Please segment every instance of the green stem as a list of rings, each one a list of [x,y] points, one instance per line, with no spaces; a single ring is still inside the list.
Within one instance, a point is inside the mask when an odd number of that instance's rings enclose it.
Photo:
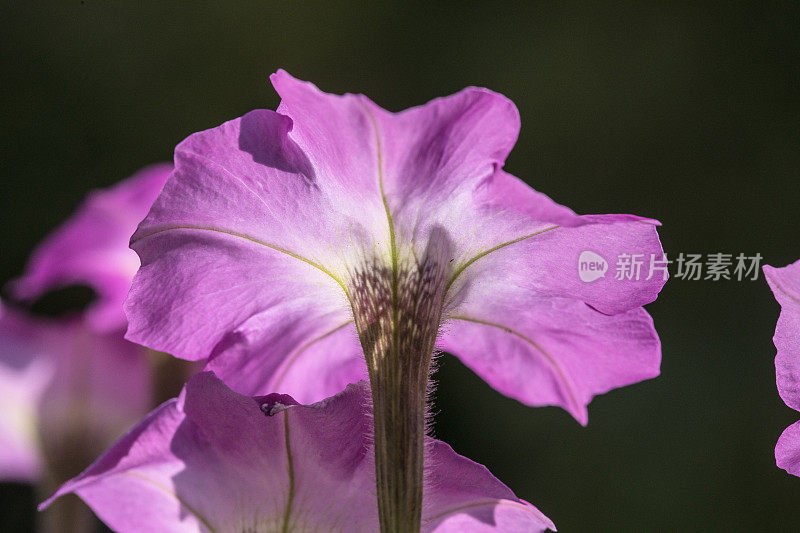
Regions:
[[[415,357],[392,350],[380,364],[374,356],[368,358],[373,403],[375,460],[378,503],[381,531],[385,533],[416,533],[420,530],[423,489],[424,446],[427,384],[431,353],[419,354]]]
[[[382,533],[418,533],[421,523],[428,384],[432,355],[442,313],[445,281],[450,269],[441,267],[448,264],[427,253],[422,262],[400,266],[393,260],[390,268],[377,263],[369,265],[354,277],[351,298],[356,326],[368,366],[373,402],[375,462],[379,518]]]

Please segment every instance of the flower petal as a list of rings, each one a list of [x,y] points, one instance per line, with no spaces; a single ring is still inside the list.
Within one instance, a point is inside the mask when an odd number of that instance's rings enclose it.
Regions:
[[[496,231],[487,231],[486,222],[497,213],[487,213],[476,205],[482,183],[503,165],[517,138],[520,125],[519,113],[513,103],[504,96],[484,88],[469,87],[459,92],[398,113],[389,113],[362,96],[364,108],[374,128],[375,144],[380,147],[379,180],[381,184],[381,194],[391,221],[395,240],[402,246],[409,246],[416,257],[423,257],[430,243],[438,239],[434,236],[444,230],[447,241],[455,244],[452,254],[456,265],[484,248],[493,246],[507,238]]]
[[[656,229],[658,222],[629,215],[598,215],[578,216],[504,172],[498,172],[481,193],[473,217],[466,220],[481,229],[484,236],[492,235],[496,246],[473,252],[470,258],[456,266],[451,291],[468,300],[490,299],[496,302],[508,297],[513,305],[519,299],[546,296],[578,299],[607,314],[615,314],[637,308],[654,300],[666,281],[662,272],[649,270],[651,262],[661,260],[663,253]],[[604,276],[589,282],[583,281],[579,275],[579,263],[583,252],[591,252],[604,259],[608,268]],[[642,264],[638,276],[617,276],[613,269],[622,254],[637,255]],[[518,202],[520,198],[526,198],[524,206]]]
[[[31,476],[41,474],[40,469],[30,470],[32,462],[17,449],[25,444],[29,454],[41,454],[45,457],[50,475],[64,480],[75,474],[75,468],[82,468],[145,413],[150,403],[149,368],[143,348],[123,340],[121,332],[101,333],[79,320],[53,322],[34,320],[3,307],[0,311],[0,378],[4,409],[0,413],[0,440],[9,445],[0,447],[0,475],[7,476],[14,465],[5,460],[10,453],[18,463],[16,468],[27,470]]]
[[[273,332],[267,324],[263,329],[253,324],[252,330],[233,337],[232,344],[218,346],[219,354],[214,354],[205,369],[212,371],[231,388],[239,393],[254,396],[274,392],[290,394],[301,403],[306,404],[320,401],[341,391],[348,384],[368,379],[367,370],[355,328],[351,320],[325,327],[301,320]],[[317,333],[311,333],[301,326],[312,327]],[[289,354],[278,359],[277,354]]]
[[[186,228],[177,228],[137,239],[135,246],[142,260],[142,267],[138,272],[125,307],[130,323],[126,338],[157,350],[164,351],[185,359],[198,360],[207,357],[220,342],[238,334],[250,324],[260,322],[270,328],[262,333],[268,339],[272,331],[304,328],[313,335],[313,326],[346,321],[348,317],[346,300],[342,291],[329,275],[318,268],[260,243],[221,232]],[[264,321],[267,316],[273,318],[273,323]]]
[[[122,305],[139,264],[137,257],[128,247],[129,239],[157,196],[172,168],[169,164],[159,164],[144,168],[131,177],[110,188],[95,191],[89,195],[73,216],[47,238],[34,252],[22,277],[14,282],[13,293],[21,299],[34,299],[48,291],[72,284],[87,284],[97,291],[98,298],[87,311],[87,317],[91,324],[102,330],[110,330],[124,327],[125,322]]]
[[[479,197],[476,203],[481,204],[488,210],[509,214],[520,215],[531,221],[544,221],[567,227],[576,227],[595,222],[625,222],[638,221],[658,225],[657,221],[632,215],[623,214],[609,215],[578,215],[570,209],[557,203],[544,194],[534,189],[520,179],[502,170],[498,170],[481,183],[478,191]]]
[[[778,467],[783,469],[789,473],[796,476],[800,476],[800,422],[797,422],[784,430],[777,442],[775,450],[776,463]]]
[[[616,315],[605,315],[576,300],[545,298],[518,301],[516,306],[510,307],[499,296],[496,301],[462,308],[462,314],[450,317],[439,347],[457,356],[498,391],[529,405],[559,405],[569,412],[584,426],[588,419],[586,407],[594,396],[619,387],[658,376],[660,363],[660,344],[648,314],[641,308]]]
[[[364,107],[374,128],[374,135],[381,148],[381,174],[383,189],[393,216],[401,223],[397,225],[411,231],[415,220],[427,217],[427,211],[443,202],[473,191],[479,183],[502,165],[516,142],[520,125],[519,113],[513,103],[505,97],[488,89],[471,87],[449,96],[435,99],[423,105],[405,110],[399,113],[390,113],[363,97]]]
[[[83,498],[108,525],[118,531],[276,530],[286,525],[296,530],[376,531],[378,524],[373,461],[369,443],[371,421],[368,407],[370,394],[365,382],[348,386],[344,392],[311,406],[296,405],[292,398],[278,394],[253,398],[234,393],[211,373],[204,372],[191,379],[181,397],[163,404],[83,473],[59,489],[42,507],[61,495],[73,491]],[[532,507],[518,499],[483,468],[457,455],[445,444],[432,440],[431,481],[425,500],[427,531],[448,531],[463,511],[478,526],[513,524],[520,531],[541,531],[551,523]],[[520,509],[526,511],[527,529],[521,529]],[[515,505],[514,514],[505,507]]]
[[[800,260],[792,264],[782,268],[777,268],[765,265],[763,269],[767,280],[777,300],[781,306],[781,311],[777,324],[773,340],[778,352],[775,359],[777,385],[780,396],[788,406],[800,411]]]
[[[378,194],[367,194],[360,200],[359,190],[347,187],[348,175],[321,174],[316,163],[289,135],[301,126],[288,117],[272,111],[257,110],[215,128],[191,135],[177,146],[175,152],[175,170],[149,214],[132,239],[133,244],[148,235],[180,226],[211,228],[249,238],[303,258],[308,261],[334,270],[347,250],[357,244],[356,252],[361,253],[362,246],[372,246],[373,242],[355,242],[360,229],[387,226]]]
[[[218,342],[256,315],[273,312],[278,304],[294,310],[312,301],[318,313],[349,309],[343,292],[347,258],[375,247],[372,236],[362,226],[387,225],[377,197],[378,223],[370,222],[368,205],[352,206],[356,199],[328,176],[319,176],[307,157],[288,136],[293,121],[272,111],[255,111],[219,127],[190,136],[176,148],[175,170],[150,212],[132,239],[132,246],[143,260],[126,306],[130,322],[129,339],[189,359],[206,358]],[[361,215],[358,221],[348,215],[348,209]],[[170,287],[164,287],[164,279],[170,280]]]
[[[151,368],[144,348],[123,339],[121,332],[98,333],[80,320],[63,323],[45,324],[46,329],[39,338],[41,352],[53,357],[56,363],[55,374],[40,404],[41,432],[45,444],[52,449],[61,449],[71,438],[78,438],[86,449],[81,451],[81,458],[69,457],[65,466],[71,470],[70,475],[74,475],[74,469],[83,467],[101,451],[138,421],[151,405],[152,391]]]
[[[509,488],[497,479],[483,466],[455,453],[450,446],[441,441],[430,439],[428,449],[426,480],[425,507],[422,530],[449,533],[499,531],[511,533],[523,533],[556,530],[551,520],[526,501],[518,499]]]
[[[30,339],[34,339],[39,332],[34,326],[11,313],[0,304],[0,405],[4,406],[0,413],[0,480],[34,482],[41,475],[44,464],[38,432],[39,426],[38,409],[45,390],[53,375],[54,363],[32,349]]]
[[[282,70],[281,69],[269,78],[282,100],[276,112],[290,118],[293,124],[289,136],[307,158],[314,170],[320,186],[337,191],[337,196],[346,203],[339,206],[344,211],[357,213],[358,206],[375,206],[385,228],[385,217],[380,198],[378,146],[375,141],[374,130],[365,106],[366,99],[362,96],[349,94],[335,95],[322,92],[312,83],[299,80]]]
[[[298,81],[281,70],[271,78],[282,99],[278,111],[292,118],[295,125],[290,134],[324,176],[340,182],[347,176],[348,194],[357,196],[359,203],[371,204],[377,199],[382,203],[399,253],[415,252],[421,258],[435,230],[444,228],[450,239],[462,245],[454,253],[460,258],[476,247],[476,226],[464,218],[473,207],[480,184],[502,166],[517,138],[520,123],[518,111],[512,102],[500,94],[481,88],[470,87],[459,92],[398,113],[386,111],[364,96],[347,94],[342,96],[326,94],[310,83]],[[385,232],[385,223],[373,227]]]
[[[258,400],[234,393],[210,373],[202,373],[191,379],[180,399],[165,403],[86,471],[60,489],[54,497],[75,490],[109,526],[119,531],[164,530],[170,531],[197,530],[236,531],[250,528],[257,531],[279,530],[285,520],[302,530],[314,526],[326,531],[345,520],[359,528],[359,521],[374,522],[377,507],[363,504],[375,497],[368,482],[371,465],[364,461],[367,418],[358,414],[365,409],[364,394],[353,390],[320,405],[305,408],[283,407],[270,398]],[[330,506],[330,495],[336,495],[342,505]],[[270,407],[265,414],[260,405]]]

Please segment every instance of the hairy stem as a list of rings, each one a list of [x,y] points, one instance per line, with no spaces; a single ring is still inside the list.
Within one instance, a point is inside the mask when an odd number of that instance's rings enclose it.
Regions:
[[[374,414],[374,436],[378,505],[382,532],[403,533],[418,532],[420,527],[423,486],[424,446],[427,380],[431,354],[418,353],[415,357],[395,352],[388,354],[384,364],[377,364],[373,357],[370,374]]]
[[[394,263],[389,268],[373,263],[355,276],[352,299],[355,321],[368,367],[373,401],[375,461],[379,517],[382,533],[415,533],[420,531],[423,489],[424,443],[426,428],[426,404],[431,361],[442,312],[446,270],[441,267],[442,263],[429,255],[422,261],[401,269]]]

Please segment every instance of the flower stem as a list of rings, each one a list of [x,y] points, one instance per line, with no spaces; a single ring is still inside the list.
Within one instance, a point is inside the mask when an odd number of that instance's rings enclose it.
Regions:
[[[373,264],[355,276],[351,298],[356,326],[368,366],[373,402],[375,462],[379,518],[382,533],[416,533],[420,530],[423,494],[423,477],[428,387],[431,361],[442,312],[446,271],[428,254],[423,261],[407,268],[398,268],[396,264],[389,268]]]
[[[418,532],[420,528],[423,484],[424,443],[426,406],[426,395],[430,356],[419,358],[418,364],[408,364],[411,357],[400,357],[390,356],[383,364],[375,365],[370,373],[374,414],[374,436],[378,505],[382,532],[403,533]]]

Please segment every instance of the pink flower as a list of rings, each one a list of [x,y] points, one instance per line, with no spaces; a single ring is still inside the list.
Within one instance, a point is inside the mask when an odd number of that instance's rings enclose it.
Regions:
[[[0,305],[0,394],[3,408],[0,412],[0,478],[43,483],[61,482],[73,476],[148,411],[152,396],[150,363],[146,356],[147,349],[124,340],[125,320],[122,303],[138,264],[138,258],[127,246],[130,236],[151,205],[171,170],[171,165],[154,165],[109,189],[93,192],[75,214],[36,249],[24,275],[12,285],[14,294],[23,299],[35,298],[50,290],[74,283],[84,283],[93,287],[99,296],[84,316],[73,316],[59,320],[38,320]]]
[[[277,112],[259,110],[184,140],[175,150],[175,171],[130,242],[143,261],[126,302],[130,340],[191,360],[213,355],[208,367],[239,392],[254,395],[270,391],[288,392],[306,403],[329,395],[368,373],[373,397],[378,502],[382,531],[417,531],[421,515],[424,435],[430,361],[436,345],[455,354],[498,390],[530,405],[560,405],[586,424],[586,407],[594,395],[659,374],[660,346],[649,315],[640,307],[655,299],[665,280],[659,276],[636,280],[610,275],[585,283],[578,275],[578,259],[587,251],[607,262],[624,253],[662,258],[655,221],[627,215],[578,216],[501,170],[519,131],[519,116],[513,103],[499,94],[475,87],[397,114],[387,112],[361,95],[331,96],[280,71],[271,78],[282,99]]]
[[[303,402],[319,400],[366,376],[352,308],[360,290],[380,291],[381,276],[394,271],[404,284],[416,276],[428,276],[435,326],[443,324],[438,346],[456,355],[498,390],[529,405],[560,405],[585,424],[586,406],[594,395],[659,374],[660,346],[649,316],[641,306],[655,299],[664,282],[659,274],[648,280],[617,280],[612,272],[592,283],[582,283],[577,270],[579,253],[590,249],[613,264],[620,253],[662,256],[654,221],[629,215],[577,215],[500,169],[517,138],[520,120],[513,102],[487,89],[472,88],[393,115],[360,95],[331,96],[280,71],[271,78],[283,100],[277,112],[258,110],[213,129],[194,134],[180,144],[175,151],[176,169],[131,242],[143,261],[127,303],[130,339],[183,358],[198,359],[216,353],[210,368],[237,390],[252,394],[275,390],[290,393]]]
[[[149,365],[143,348],[125,340],[120,332],[98,333],[80,319],[56,321],[34,320],[0,306],[0,403],[3,407],[0,417],[0,479],[36,482],[68,479],[91,461],[146,413],[150,405],[151,394]]]
[[[15,296],[27,300],[34,299],[51,290],[74,284],[90,285],[97,292],[97,298],[87,312],[87,319],[97,330],[106,331],[124,329],[127,323],[122,308],[123,303],[139,265],[138,257],[128,247],[129,240],[139,222],[144,218],[172,169],[169,164],[156,164],[142,169],[131,177],[108,189],[93,191],[68,221],[55,231],[34,251],[23,276],[14,283],[12,288]]]
[[[165,402],[79,476],[63,486],[44,506],[65,493],[76,492],[114,531],[325,531],[372,532],[378,529],[372,454],[368,435],[371,424],[368,387],[364,382],[348,386],[344,392],[313,405],[299,405],[290,396],[275,394],[254,398],[234,393],[209,371],[192,377],[179,398]],[[518,498],[483,467],[457,454],[444,442],[431,439],[422,531],[450,532],[477,531],[531,532],[555,529],[551,522],[533,506]]]
[[[777,387],[781,397],[788,406],[800,412],[800,261],[782,268],[764,266],[765,276],[777,300],[781,306],[781,313],[778,320],[773,340],[778,352],[775,359]],[[800,476],[800,421],[786,428],[778,440],[775,451],[777,465],[793,475]]]

